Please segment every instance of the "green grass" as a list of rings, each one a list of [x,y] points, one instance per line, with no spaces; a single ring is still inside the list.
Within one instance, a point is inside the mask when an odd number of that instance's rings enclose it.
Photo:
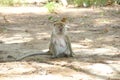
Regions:
[[[51,14],[52,13],[55,12],[56,6],[57,8],[57,3],[53,2],[48,2],[45,6],[48,10]]]
[[[115,1],[118,3],[120,2],[120,0],[72,0],[68,0],[68,3],[73,4],[78,7],[84,7],[97,6],[105,6],[110,2],[115,3]]]
[[[97,6],[104,6],[109,2],[111,1],[113,5],[114,3],[119,4],[120,4],[120,0],[67,0],[69,4],[72,4],[78,7],[84,7]],[[18,6],[26,4],[23,2],[27,0],[0,0],[0,6],[14,6],[18,5]],[[58,4],[53,1],[52,1],[50,2],[49,2],[45,5],[49,12],[54,12],[54,11],[56,7],[56,4]]]
[[[0,6],[13,6],[17,4],[21,4],[21,0],[0,0]]]

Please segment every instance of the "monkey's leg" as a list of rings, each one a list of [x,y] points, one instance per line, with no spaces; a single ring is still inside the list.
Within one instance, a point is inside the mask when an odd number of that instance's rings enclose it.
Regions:
[[[69,48],[68,50],[67,48],[66,51],[64,53],[64,57],[71,57],[70,52]]]
[[[52,58],[57,58],[58,51],[57,53],[57,51],[55,42],[50,42],[50,44],[49,48],[50,52],[52,55],[51,59]],[[52,39],[52,41],[53,41],[53,40]]]
[[[52,58],[59,58],[67,56],[64,52],[62,53],[61,54],[57,48],[59,47],[54,47],[53,55]]]
[[[68,36],[66,34],[65,39],[66,37],[65,41],[66,39],[67,48],[65,53],[68,54],[69,57],[73,57],[73,53],[72,49],[71,42]]]
[[[59,58],[60,57],[58,52],[55,48],[53,52],[52,58]]]

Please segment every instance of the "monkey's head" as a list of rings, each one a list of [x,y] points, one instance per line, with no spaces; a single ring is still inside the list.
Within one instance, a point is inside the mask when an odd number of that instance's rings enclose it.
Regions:
[[[54,23],[54,32],[57,34],[65,34],[66,30],[65,25],[63,22],[58,22]]]

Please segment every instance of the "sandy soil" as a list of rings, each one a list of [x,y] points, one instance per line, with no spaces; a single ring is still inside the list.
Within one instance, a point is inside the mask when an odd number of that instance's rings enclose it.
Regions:
[[[119,6],[117,7],[95,8],[96,9],[88,8],[61,8],[57,10],[59,14],[49,14],[45,8],[33,7],[0,7],[0,80],[49,80],[47,79],[54,80],[120,80],[120,8]],[[50,38],[50,34],[52,30],[52,21],[48,20],[49,16],[53,16],[54,20],[58,20],[62,17],[67,17],[68,21],[68,23],[70,27],[68,31],[71,39],[73,51],[74,51],[75,55],[73,58],[68,58],[50,59],[50,56],[35,56],[26,58],[20,61],[15,61],[14,57],[15,58],[18,58],[26,54],[36,53],[45,49],[48,49],[49,42]]]

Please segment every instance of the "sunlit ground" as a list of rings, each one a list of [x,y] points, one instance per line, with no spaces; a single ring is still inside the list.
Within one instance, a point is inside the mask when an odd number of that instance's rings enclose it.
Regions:
[[[18,58],[26,54],[35,53],[43,50],[48,48],[49,41],[52,28],[51,25],[48,20],[49,14],[50,16],[52,15],[48,12],[46,8],[42,7],[43,8],[35,7],[1,7],[0,10],[0,44],[0,63],[0,76],[0,80],[49,80],[47,79],[56,80],[120,80],[120,29],[119,16],[118,11],[112,15],[108,13],[103,11],[100,9],[91,9],[93,8],[85,9],[86,8],[78,9],[62,8],[58,9],[59,14],[52,14],[53,17],[67,16],[70,23],[69,22],[70,27],[69,32],[72,44],[72,47],[74,52],[76,56],[73,58],[68,58],[58,59],[52,60],[47,57],[38,56],[31,58],[30,58],[26,61],[20,61],[14,62],[16,61],[8,62],[11,60],[15,60],[8,56],[14,56],[12,57]],[[5,15],[10,22],[8,23],[5,22],[3,17],[1,17]],[[47,60],[49,61],[45,62],[43,62]],[[4,63],[3,61],[8,61]]]
[[[33,13],[40,14],[38,13],[43,14],[44,14],[48,12],[46,8],[45,7],[39,8],[41,7],[0,7],[1,10],[0,11],[1,13],[6,14],[18,14],[29,13]]]

